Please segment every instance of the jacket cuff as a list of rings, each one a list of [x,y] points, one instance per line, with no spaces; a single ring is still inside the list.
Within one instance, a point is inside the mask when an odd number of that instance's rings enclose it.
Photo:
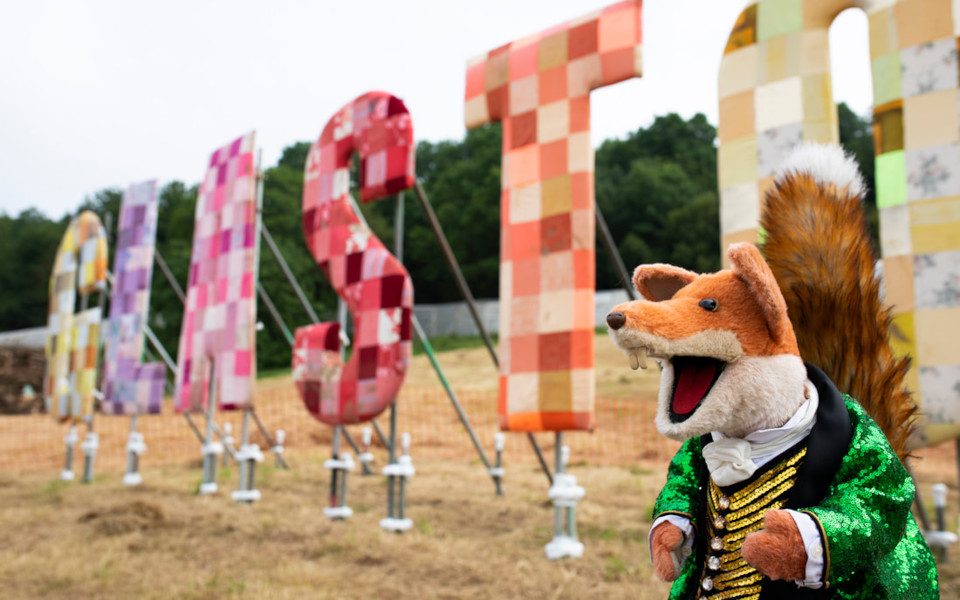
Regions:
[[[824,562],[823,544],[818,526],[810,515],[792,510],[787,510],[788,514],[792,517],[800,533],[807,558],[804,578],[796,581],[797,586],[805,588],[818,589],[823,586]]]

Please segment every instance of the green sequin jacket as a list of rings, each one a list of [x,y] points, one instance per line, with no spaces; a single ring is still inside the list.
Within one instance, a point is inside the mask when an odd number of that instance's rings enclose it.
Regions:
[[[824,543],[824,586],[818,590],[799,588],[792,582],[765,581],[761,598],[813,598],[922,600],[939,597],[939,587],[934,560],[911,513],[914,484],[881,430],[855,399],[841,393],[819,369],[808,364],[808,376],[818,390],[820,400],[815,427],[808,438],[807,457],[797,476],[797,482],[785,507],[809,513],[819,525]],[[712,439],[708,436],[687,440],[674,457],[668,469],[667,481],[654,506],[653,517],[674,513],[690,518],[696,533],[694,551],[683,565],[679,576],[672,586],[670,599],[695,598],[703,566],[706,542],[703,530],[706,482],[709,475],[701,453],[702,446]]]

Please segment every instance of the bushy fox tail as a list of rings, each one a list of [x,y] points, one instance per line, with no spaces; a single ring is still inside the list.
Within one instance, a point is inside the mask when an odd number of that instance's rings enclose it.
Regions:
[[[875,256],[870,242],[862,199],[865,187],[855,162],[836,146],[805,144],[794,152],[777,175],[774,188],[767,193],[760,223],[767,233],[763,251],[784,295],[803,359],[823,369],[843,392],[857,398],[882,429],[898,455],[905,456],[917,409],[909,392],[904,389],[904,378],[909,367],[909,358],[895,358],[889,346],[890,312],[882,303],[874,268]]]

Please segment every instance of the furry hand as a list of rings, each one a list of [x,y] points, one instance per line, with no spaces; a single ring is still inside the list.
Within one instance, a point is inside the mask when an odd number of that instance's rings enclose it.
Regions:
[[[678,527],[664,520],[651,533],[651,549],[654,569],[658,577],[664,581],[674,581],[680,574],[675,566],[672,553],[678,550],[684,541],[684,534]]]
[[[742,553],[745,560],[763,574],[773,580],[803,580],[805,575],[807,556],[801,534],[792,516],[785,510],[771,510],[764,515],[764,528],[747,536],[742,547]]]

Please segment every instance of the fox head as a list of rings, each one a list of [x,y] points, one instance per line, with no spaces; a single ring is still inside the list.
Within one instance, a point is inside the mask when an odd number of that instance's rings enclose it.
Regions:
[[[661,264],[643,265],[636,268],[632,282],[643,299],[616,305],[606,317],[611,338],[626,353],[632,368],[646,367],[648,357],[657,360],[662,367],[656,426],[664,436],[680,440],[716,431],[732,437],[742,437],[754,431],[783,425],[804,402],[805,370],[783,296],[768,265],[754,244],[732,244],[728,250],[731,269],[700,275],[675,266]]]

